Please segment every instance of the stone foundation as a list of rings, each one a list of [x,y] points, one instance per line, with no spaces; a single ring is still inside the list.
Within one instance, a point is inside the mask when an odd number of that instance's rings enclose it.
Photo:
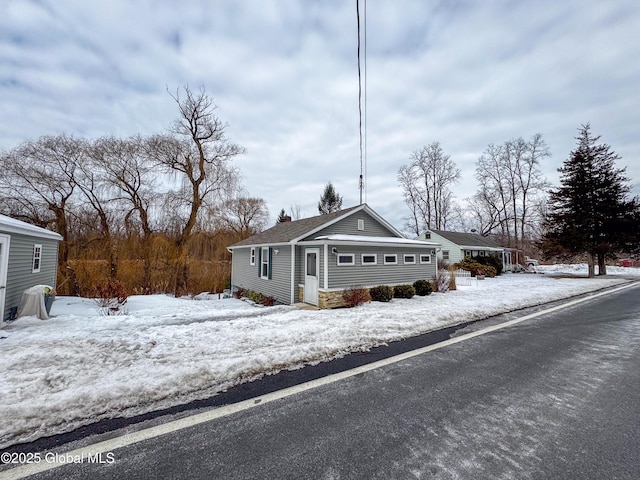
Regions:
[[[320,291],[318,295],[318,307],[322,309],[336,308],[344,306],[344,300],[342,296],[343,290],[337,291],[330,291],[326,292]]]
[[[344,301],[342,297],[342,290],[337,291],[318,291],[318,308],[323,309],[327,309],[340,307],[344,307]],[[304,302],[304,286],[298,286],[299,300],[300,302]]]

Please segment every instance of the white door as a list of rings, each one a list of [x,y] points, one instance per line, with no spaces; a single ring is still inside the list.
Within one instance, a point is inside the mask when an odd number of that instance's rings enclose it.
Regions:
[[[304,302],[318,306],[319,268],[319,264],[320,250],[317,248],[307,248],[305,251],[305,271],[304,294]]]
[[[9,253],[9,243],[10,237],[6,235],[0,235],[0,324],[2,324],[4,317],[5,300],[8,263]]]

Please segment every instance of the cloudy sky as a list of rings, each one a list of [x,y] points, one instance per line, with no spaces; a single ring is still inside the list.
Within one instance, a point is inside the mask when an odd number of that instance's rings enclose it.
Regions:
[[[26,140],[61,132],[89,138],[160,133],[177,117],[176,105],[167,92],[188,84],[194,91],[203,86],[218,106],[217,115],[228,124],[228,137],[248,150],[236,160],[249,194],[265,199],[274,220],[281,208],[297,205],[305,216],[317,215],[317,204],[325,183],[332,181],[347,207],[358,203],[359,149],[356,0],[187,0],[183,2],[152,0],[5,0],[0,3],[0,149],[11,149]],[[399,166],[407,163],[411,152],[437,140],[462,171],[462,181],[453,188],[460,203],[476,191],[475,162],[489,144],[541,133],[552,154],[541,167],[551,182],[558,182],[556,170],[574,147],[578,127],[585,122],[622,157],[618,166],[626,166],[636,194],[640,194],[640,6],[639,0],[513,1],[499,0],[368,0],[367,7],[366,202],[399,228],[407,212],[396,177]]]

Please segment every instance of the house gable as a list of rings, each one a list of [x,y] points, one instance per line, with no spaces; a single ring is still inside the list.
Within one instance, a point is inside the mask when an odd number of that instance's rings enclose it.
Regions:
[[[364,208],[339,219],[329,225],[317,230],[301,239],[303,241],[308,241],[320,237],[339,234],[375,237],[394,237],[401,238],[401,235],[385,222],[381,221]]]

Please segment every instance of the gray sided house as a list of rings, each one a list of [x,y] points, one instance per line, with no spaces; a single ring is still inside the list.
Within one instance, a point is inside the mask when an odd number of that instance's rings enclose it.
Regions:
[[[56,281],[58,252],[58,245],[62,238],[59,234],[0,214],[0,314],[0,326],[16,312],[21,300],[22,294],[27,288],[37,285],[48,285],[55,288]]]
[[[436,243],[408,239],[367,205],[363,204],[329,214],[279,224],[229,247],[232,254],[232,288],[251,290],[274,297],[278,303],[289,304],[304,302],[324,309],[342,305],[341,291],[349,287],[369,288],[380,285],[391,285],[410,284],[419,279],[433,279],[437,270],[436,249],[440,246]]]
[[[514,266],[514,261],[517,256],[517,250],[503,247],[490,239],[474,233],[468,233],[444,231],[440,230],[429,230],[417,238],[428,241],[433,241],[441,245],[441,249],[438,250],[437,255],[439,260],[447,263],[452,264],[462,261],[466,257],[471,257],[496,255],[502,260],[504,271],[512,271]]]

